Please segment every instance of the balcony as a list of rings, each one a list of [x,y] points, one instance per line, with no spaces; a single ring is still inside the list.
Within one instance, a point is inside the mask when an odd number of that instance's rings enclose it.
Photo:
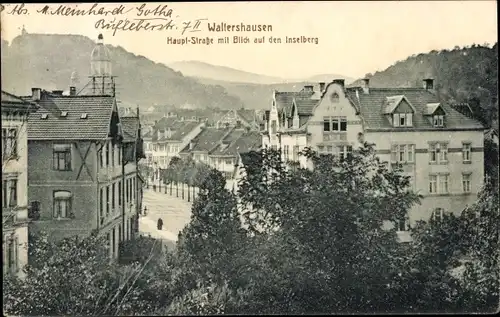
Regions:
[[[332,141],[347,141],[347,133],[343,132],[323,132],[323,142]]]
[[[23,222],[28,221],[28,212],[27,208],[22,208],[18,206],[14,207],[3,207],[2,210],[2,224],[7,226],[12,225]]]

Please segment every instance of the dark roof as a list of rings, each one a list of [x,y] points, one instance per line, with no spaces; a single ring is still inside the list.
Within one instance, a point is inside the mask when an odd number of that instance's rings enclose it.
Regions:
[[[122,125],[122,129],[124,138],[124,141],[133,141],[137,140],[138,133],[139,127],[139,118],[135,117],[131,117],[125,116],[127,117],[122,117],[121,116],[120,121]]]
[[[255,110],[245,109],[239,109],[238,111],[237,109],[237,114],[248,123],[250,124],[255,121],[256,122],[258,123],[259,121],[256,115],[256,111]]]
[[[191,141],[193,144],[193,148],[189,149],[190,145],[189,144],[179,152],[182,153],[188,153],[196,151],[208,152],[214,148],[232,129],[232,128],[219,129],[210,127],[206,127]]]
[[[394,128],[391,123],[384,114],[384,110],[387,104],[387,97],[404,96],[415,109],[416,112],[413,118],[413,129],[436,129],[443,130],[443,128],[434,128],[429,120],[423,115],[427,113],[427,105],[440,102],[437,96],[430,91],[420,88],[370,88],[368,95],[363,93],[362,89],[356,88],[347,88],[346,93],[349,98],[359,110],[366,126],[366,129],[384,129],[391,130],[396,129],[400,130],[402,128]],[[446,129],[480,129],[484,127],[479,122],[460,113],[444,102],[440,104],[446,115]]]
[[[279,112],[284,111],[289,118],[291,115],[291,111],[294,99],[299,103],[303,100],[313,100],[315,104],[319,101],[312,98],[315,92],[311,91],[301,91],[297,92],[281,92],[275,91],[276,106]],[[301,114],[300,111],[299,109],[299,114]]]
[[[28,140],[44,140],[91,139],[95,140],[106,139],[108,136],[112,113],[116,102],[114,97],[110,96],[55,96],[48,94],[43,94],[42,99],[38,102],[40,109],[35,113],[30,114],[28,120]],[[60,116],[64,112],[68,112],[65,117]],[[86,113],[86,118],[81,117]]]
[[[308,99],[304,99],[298,98],[300,99],[295,99],[295,101],[299,115],[312,115],[313,113],[314,107],[318,104],[318,100]]]
[[[222,155],[227,155],[236,156],[241,153],[246,153],[253,150],[259,150],[262,144],[262,137],[259,132],[255,131],[246,132],[228,146],[224,151]]]
[[[228,148],[237,140],[242,137],[245,133],[245,129],[233,129],[221,140],[221,144],[214,149],[209,153],[212,155],[228,155],[227,152]]]
[[[27,111],[31,112],[35,111],[39,108],[36,103],[24,100],[19,97],[9,93],[2,90],[1,93],[1,110],[17,111],[21,111],[25,112]]]

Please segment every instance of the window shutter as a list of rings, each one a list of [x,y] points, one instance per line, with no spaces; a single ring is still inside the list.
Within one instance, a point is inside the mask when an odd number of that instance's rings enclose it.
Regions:
[[[393,117],[393,123],[395,127],[399,127],[399,122],[400,124],[399,118],[400,120],[400,115],[398,114],[394,114]]]
[[[407,122],[407,126],[410,126],[411,128],[412,124],[412,113],[407,113],[406,116]]]

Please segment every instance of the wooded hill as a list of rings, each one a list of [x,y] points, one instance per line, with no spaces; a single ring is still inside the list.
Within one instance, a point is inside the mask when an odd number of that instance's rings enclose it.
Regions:
[[[374,87],[421,87],[423,78],[435,78],[435,87],[440,97],[453,102],[469,102],[476,116],[487,124],[498,127],[498,59],[497,42],[492,46],[475,44],[461,48],[457,46],[451,50],[433,51],[410,56],[405,60],[397,62],[383,71],[367,74],[370,78],[370,85]],[[361,84],[359,79],[351,85],[355,86]]]

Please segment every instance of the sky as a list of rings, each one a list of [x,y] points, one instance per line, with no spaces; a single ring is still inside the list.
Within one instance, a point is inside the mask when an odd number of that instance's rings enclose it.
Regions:
[[[122,47],[131,52],[145,56],[154,61],[168,64],[176,61],[195,60],[217,65],[222,65],[255,73],[286,78],[302,78],[314,75],[335,73],[350,77],[360,77],[388,67],[398,61],[415,54],[473,44],[493,43],[497,41],[497,14],[496,1],[368,1],[316,1],[298,2],[221,2],[146,3],[145,8],[152,9],[166,5],[173,11],[169,17],[150,14],[146,18],[169,18],[180,29],[145,31],[119,31],[97,29],[96,24],[101,18],[106,21],[145,18],[137,8],[143,3],[124,3],[123,14],[112,16],[66,16],[37,13],[45,4],[25,4],[21,14],[11,14],[15,4],[7,5],[1,14],[1,37],[9,42],[21,33],[23,25],[28,33],[65,34],[80,34],[96,40],[99,33],[103,34],[105,43]],[[272,32],[209,32],[207,23],[248,24],[259,24],[272,25]],[[192,44],[180,45],[167,43],[168,36],[177,39],[187,37],[214,37],[214,45]],[[251,41],[255,38],[265,36],[266,43],[217,44],[217,38],[226,36],[248,36]],[[270,36],[279,38],[304,36],[318,38],[318,43],[273,44],[268,42]],[[190,21],[193,27],[195,19],[204,19],[200,25],[201,31],[181,33],[183,23]],[[89,10],[93,4],[65,4],[69,7]],[[120,5],[114,3],[96,6],[110,10]],[[167,23],[167,20],[155,20],[150,23]],[[59,5],[50,4],[50,10],[56,10]]]

